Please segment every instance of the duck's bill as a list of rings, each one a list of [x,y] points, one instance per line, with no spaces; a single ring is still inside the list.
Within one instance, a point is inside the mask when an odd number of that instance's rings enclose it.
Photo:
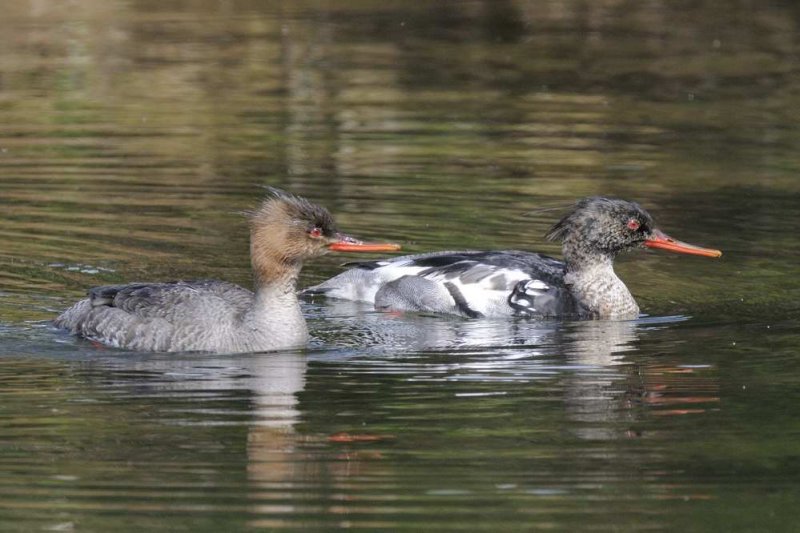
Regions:
[[[659,230],[654,230],[652,236],[644,242],[645,246],[652,248],[661,249],[677,253],[717,258],[722,255],[722,251],[714,249],[700,247],[679,241],[670,237]]]
[[[400,245],[389,243],[373,243],[363,242],[350,236],[338,234],[338,240],[332,243],[328,247],[329,250],[343,252],[390,252],[397,251],[401,249]]]

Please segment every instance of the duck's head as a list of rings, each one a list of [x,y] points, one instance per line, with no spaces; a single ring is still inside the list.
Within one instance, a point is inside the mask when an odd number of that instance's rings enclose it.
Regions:
[[[719,258],[723,253],[718,250],[699,247],[673,239],[655,227],[652,216],[637,203],[619,199],[600,197],[590,197],[581,200],[575,205],[574,209],[551,228],[547,235],[547,239],[563,241],[565,254],[614,256],[624,250],[641,246],[662,249],[678,253]]]
[[[347,235],[340,233],[332,216],[328,210],[303,198],[274,188],[269,188],[270,194],[262,203],[259,208],[249,214],[251,230],[251,252],[256,262],[261,254],[266,254],[284,263],[300,263],[304,260],[325,254],[329,251],[358,252],[384,252],[400,250],[399,245],[384,243],[366,243]]]

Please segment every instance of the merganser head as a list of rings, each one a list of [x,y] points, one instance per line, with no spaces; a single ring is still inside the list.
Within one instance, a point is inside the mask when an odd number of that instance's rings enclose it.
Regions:
[[[552,227],[546,237],[551,240],[559,240],[564,243],[565,255],[568,249],[587,253],[597,253],[612,257],[621,251],[639,246],[664,249],[672,252],[711,257],[721,257],[722,251],[699,247],[673,239],[655,227],[651,215],[637,203],[623,200],[603,197],[589,197],[579,201],[573,210]]]
[[[249,213],[251,232],[251,252],[255,261],[260,253],[267,253],[285,263],[295,263],[333,251],[374,252],[396,251],[400,248],[397,244],[366,243],[339,232],[332,216],[328,210],[303,198],[275,188],[269,188],[270,194],[254,212]]]

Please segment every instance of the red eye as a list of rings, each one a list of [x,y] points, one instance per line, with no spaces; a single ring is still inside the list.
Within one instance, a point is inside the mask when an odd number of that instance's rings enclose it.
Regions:
[[[641,224],[640,223],[637,219],[633,218],[629,219],[625,226],[631,231],[635,231],[639,229]]]
[[[315,227],[308,231],[310,237],[314,238],[318,238],[322,236],[322,232],[321,228],[317,227]]]

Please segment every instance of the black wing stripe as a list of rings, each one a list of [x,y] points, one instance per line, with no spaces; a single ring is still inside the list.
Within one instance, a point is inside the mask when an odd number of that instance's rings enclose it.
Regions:
[[[482,313],[472,310],[467,303],[462,293],[452,282],[445,282],[444,285],[454,300],[458,309],[469,318],[479,318],[483,316]]]

